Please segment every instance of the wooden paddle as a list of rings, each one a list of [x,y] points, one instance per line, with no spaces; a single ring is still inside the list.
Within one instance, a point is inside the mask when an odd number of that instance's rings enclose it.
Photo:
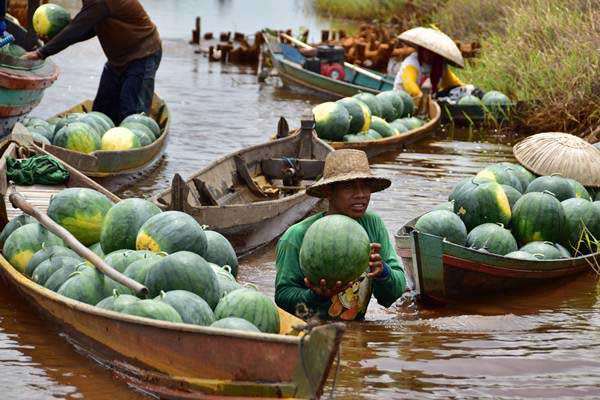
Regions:
[[[9,195],[9,199],[13,207],[21,209],[25,213],[31,216],[47,229],[59,237],[74,251],[79,255],[88,260],[100,271],[105,275],[119,283],[131,289],[136,293],[147,295],[148,290],[145,286],[134,280],[124,275],[107,264],[97,255],[76,239],[71,233],[48,217],[47,215],[40,212],[34,207],[19,193],[13,193]]]
[[[388,82],[384,78],[367,70],[353,64],[344,61],[344,66],[352,69],[362,74],[378,81],[383,81]],[[291,36],[281,32],[280,36],[286,39],[297,45],[307,49],[313,49],[315,48]]]

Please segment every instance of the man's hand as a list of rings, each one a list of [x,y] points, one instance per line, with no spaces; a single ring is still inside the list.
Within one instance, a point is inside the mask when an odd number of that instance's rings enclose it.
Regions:
[[[42,59],[41,58],[40,55],[36,50],[27,52],[21,56],[22,59],[31,60],[33,61]]]
[[[321,279],[318,285],[313,284],[308,277],[304,277],[304,284],[316,294],[323,299],[328,299],[341,292],[347,289],[353,282],[343,285],[341,281],[336,282],[333,288],[328,288],[327,284],[325,279]]]
[[[370,272],[366,275],[371,278],[376,278],[380,276],[384,269],[383,264],[380,253],[381,244],[377,243],[370,243],[371,251],[369,265]]]

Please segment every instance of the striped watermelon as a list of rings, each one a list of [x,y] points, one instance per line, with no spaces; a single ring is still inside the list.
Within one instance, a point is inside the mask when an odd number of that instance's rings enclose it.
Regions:
[[[155,215],[146,221],[141,227],[137,235],[136,244],[137,249],[146,249],[155,252],[165,252],[169,254],[181,251],[190,251],[202,256],[206,253],[207,247],[207,240],[205,232],[197,221],[192,217],[185,213],[177,211],[167,211]]]
[[[244,319],[252,323],[261,331],[267,333],[279,333],[280,329],[280,323],[279,314],[275,305],[268,297],[253,289],[243,288],[234,291],[228,294],[221,300],[215,310],[215,318],[218,320],[230,317],[236,317]]]
[[[2,253],[11,265],[21,272],[24,272],[29,262],[35,253],[47,246],[64,246],[63,240],[58,237],[44,228],[44,227],[37,223],[31,223],[18,228],[8,237],[4,243]]]
[[[100,149],[101,145],[101,138],[99,133],[89,125],[83,122],[73,122],[66,125],[55,133],[53,140],[54,145],[70,150],[85,153],[90,153]]]

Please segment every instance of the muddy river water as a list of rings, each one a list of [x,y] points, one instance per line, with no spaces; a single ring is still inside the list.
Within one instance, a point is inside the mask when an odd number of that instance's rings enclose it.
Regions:
[[[473,303],[435,309],[418,306],[408,294],[389,309],[371,303],[366,322],[349,324],[342,346],[342,361],[336,383],[336,398],[600,398],[600,296],[595,277],[590,274],[558,287],[551,287],[518,295],[487,298]],[[164,39],[164,55],[157,79],[157,91],[168,101],[172,116],[172,136],[163,161],[147,174],[102,182],[121,196],[149,196],[166,187],[175,171],[185,176],[228,152],[268,140],[280,116],[286,116],[292,126],[298,126],[300,116],[321,99],[280,89],[275,79],[259,85],[253,68],[210,63],[187,43],[196,14],[203,16],[203,31],[235,30],[252,33],[264,26],[296,29],[302,25],[316,32],[332,22],[316,17],[303,1],[294,0],[231,0],[175,1],[147,0],[142,2],[156,21]],[[56,398],[119,399],[143,398],[101,367],[76,352],[62,337],[61,333],[4,286],[0,290],[0,399],[52,399]],[[371,209],[379,213],[393,235],[405,222],[442,202],[458,179],[475,173],[487,164],[512,159],[511,145],[517,137],[505,137],[490,131],[469,132],[446,129],[438,131],[434,138],[377,161],[373,169],[394,181],[391,188],[372,196]],[[62,70],[60,80],[48,90],[42,103],[32,114],[48,117],[94,95],[104,59],[98,43],[94,40],[72,47],[54,58]],[[240,279],[257,284],[265,293],[274,294],[274,252],[272,246],[242,262]]]

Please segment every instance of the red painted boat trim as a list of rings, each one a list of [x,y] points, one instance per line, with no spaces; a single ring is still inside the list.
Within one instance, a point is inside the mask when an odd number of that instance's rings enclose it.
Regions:
[[[32,75],[25,75],[11,74],[4,71],[0,71],[0,87],[18,90],[29,90],[44,89],[52,85],[54,81],[58,78],[58,68],[54,67],[52,73],[43,77]]]
[[[0,106],[0,117],[12,117],[16,116],[23,115],[29,112],[38,105],[40,101],[39,100],[35,102],[26,106],[16,107],[6,107]]]

